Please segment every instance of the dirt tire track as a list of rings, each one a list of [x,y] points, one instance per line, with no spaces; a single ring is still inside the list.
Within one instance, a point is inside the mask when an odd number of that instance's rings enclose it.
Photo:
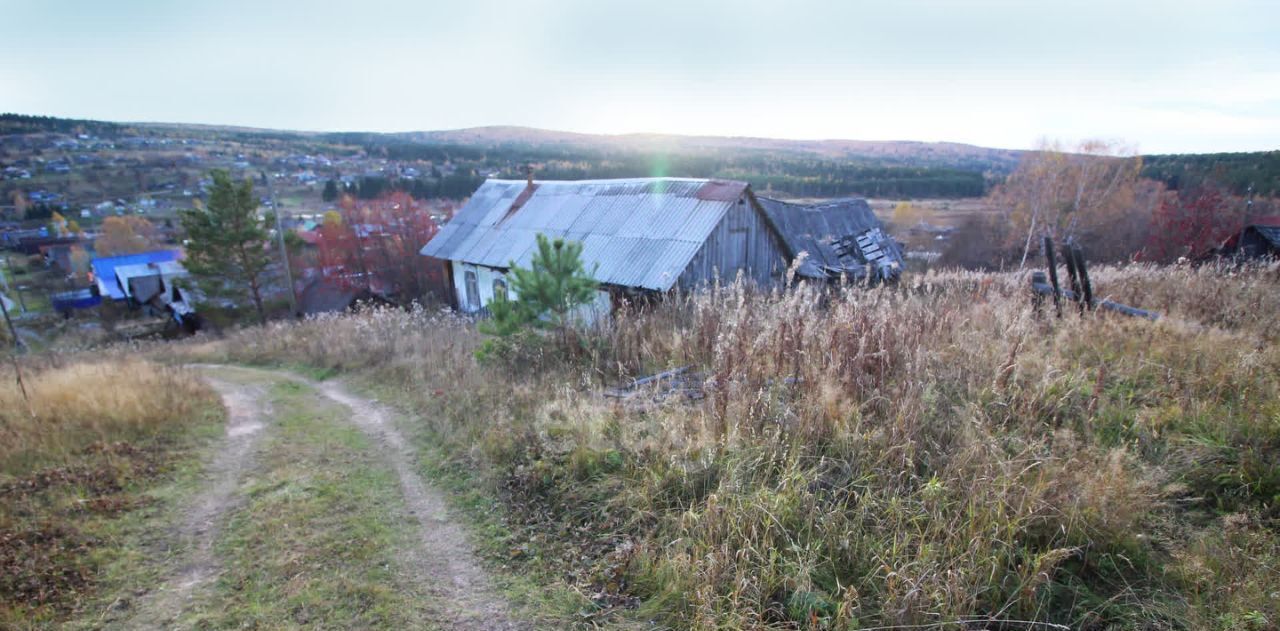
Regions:
[[[311,385],[326,397],[349,408],[352,412],[351,420],[382,447],[381,453],[397,474],[407,508],[418,520],[421,545],[418,549],[405,551],[406,562],[451,617],[441,621],[443,628],[492,631],[530,628],[513,620],[507,603],[494,589],[485,570],[481,567],[464,529],[450,517],[444,494],[424,481],[415,470],[416,452],[388,419],[387,411],[372,401],[352,394],[341,383],[325,382]]]
[[[213,553],[213,548],[229,515],[243,500],[236,492],[246,472],[252,469],[255,452],[271,412],[260,387],[234,383],[206,375],[206,380],[220,394],[228,415],[224,441],[203,472],[205,481],[200,490],[186,502],[180,513],[185,516],[176,527],[173,550],[184,551],[179,569],[160,586],[142,597],[129,621],[134,628],[170,626],[192,603],[198,589],[212,581],[219,573],[219,564]]]

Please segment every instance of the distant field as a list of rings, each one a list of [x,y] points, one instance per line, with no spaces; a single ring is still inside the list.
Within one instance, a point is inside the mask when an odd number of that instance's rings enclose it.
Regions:
[[[905,200],[922,211],[920,215],[924,223],[935,228],[947,227],[958,228],[968,217],[996,211],[985,198],[968,198],[951,200]],[[903,200],[869,199],[869,203],[876,214],[889,228],[894,237],[905,245],[908,252],[926,253],[933,252],[940,253],[946,244],[936,233],[925,231],[915,231],[893,223],[893,208]]]

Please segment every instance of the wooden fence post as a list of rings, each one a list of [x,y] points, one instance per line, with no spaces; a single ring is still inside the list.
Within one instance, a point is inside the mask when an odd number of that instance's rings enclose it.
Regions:
[[[1077,270],[1075,264],[1075,260],[1069,245],[1064,246],[1064,255],[1066,266],[1068,272],[1072,295],[1072,299],[1079,303],[1081,294]]]
[[[1062,315],[1060,287],[1056,266],[1056,259],[1051,237],[1047,235],[1043,239],[1044,248],[1047,261],[1048,275],[1053,291],[1053,298],[1056,315],[1060,319]]]
[[[1090,311],[1095,307],[1090,279],[1088,273],[1085,258],[1082,250],[1078,245],[1072,244],[1071,248],[1076,261],[1082,289],[1084,303]]]

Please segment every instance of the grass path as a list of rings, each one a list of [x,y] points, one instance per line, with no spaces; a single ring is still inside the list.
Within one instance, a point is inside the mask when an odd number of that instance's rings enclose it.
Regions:
[[[196,492],[180,503],[162,586],[142,596],[130,611],[112,621],[112,628],[421,628],[498,630],[531,628],[514,620],[507,602],[497,591],[476,557],[463,527],[450,516],[443,494],[418,476],[414,450],[393,425],[389,411],[333,382],[318,384],[286,372],[207,365],[203,369],[230,413],[226,433]]]

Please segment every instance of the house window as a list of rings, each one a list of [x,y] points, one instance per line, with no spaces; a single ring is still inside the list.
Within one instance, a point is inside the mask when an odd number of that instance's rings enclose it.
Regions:
[[[477,273],[473,270],[469,270],[465,272],[465,286],[467,306],[469,311],[474,311],[480,309],[480,301],[478,287],[478,280]]]
[[[504,279],[499,278],[493,281],[493,288],[494,300],[504,301],[508,299],[508,295],[507,284]]]

